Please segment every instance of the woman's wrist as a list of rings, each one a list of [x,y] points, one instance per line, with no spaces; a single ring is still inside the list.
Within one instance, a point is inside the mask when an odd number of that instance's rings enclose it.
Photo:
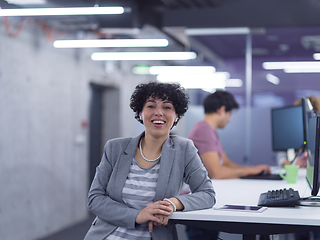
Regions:
[[[168,201],[173,207],[173,211],[174,213],[177,209],[176,204],[175,206],[174,202],[167,198],[162,199],[165,201]]]

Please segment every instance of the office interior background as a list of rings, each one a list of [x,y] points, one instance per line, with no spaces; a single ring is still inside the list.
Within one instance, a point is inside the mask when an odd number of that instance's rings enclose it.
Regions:
[[[137,84],[157,80],[157,75],[145,74],[135,72],[152,66],[214,66],[217,72],[229,73],[220,87],[234,94],[241,107],[232,114],[230,124],[219,133],[226,152],[233,161],[243,164],[265,164],[276,165],[275,153],[272,149],[270,112],[271,108],[292,105],[297,98],[312,95],[320,97],[319,62],[314,54],[320,52],[320,2],[316,0],[224,0],[156,0],[130,0],[112,1],[82,0],[64,1],[60,0],[34,1],[0,0],[0,8],[5,9],[11,8],[86,7],[123,6],[126,10],[122,15],[30,16],[0,16],[0,195],[0,238],[7,240],[36,239],[47,236],[84,220],[89,216],[86,206],[87,193],[96,166],[100,160],[104,143],[110,138],[135,136],[143,130],[143,125],[137,122],[129,105],[130,95]],[[168,47],[98,48],[54,48],[54,40],[68,40],[73,39],[168,39]],[[191,60],[181,60],[93,61],[90,56],[96,52],[135,52],[139,51],[154,52],[195,52],[198,58]],[[202,101],[209,91],[214,91],[214,87],[200,87],[187,88],[191,101],[189,110],[172,133],[186,136],[194,123],[203,118]],[[296,66],[292,69],[280,68],[284,63],[277,63],[275,68],[267,68],[264,62],[312,62],[313,66],[302,69]],[[186,76],[177,75],[174,81],[183,81]],[[193,82],[201,81],[199,76],[194,78]],[[211,83],[218,80],[212,78]]]

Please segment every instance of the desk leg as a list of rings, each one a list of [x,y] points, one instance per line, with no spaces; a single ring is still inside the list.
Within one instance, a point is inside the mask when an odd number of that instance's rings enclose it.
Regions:
[[[243,234],[243,240],[256,240],[256,235],[248,234]]]

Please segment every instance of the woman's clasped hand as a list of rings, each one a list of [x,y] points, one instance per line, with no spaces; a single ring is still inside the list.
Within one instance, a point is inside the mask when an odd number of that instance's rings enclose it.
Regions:
[[[153,228],[153,225],[157,226],[166,225],[168,224],[168,221],[170,216],[173,211],[173,208],[171,204],[167,201],[158,201],[153,203],[152,203],[147,206],[139,212],[136,218],[136,223],[141,224],[148,222],[149,224],[148,223],[149,232],[152,232]]]

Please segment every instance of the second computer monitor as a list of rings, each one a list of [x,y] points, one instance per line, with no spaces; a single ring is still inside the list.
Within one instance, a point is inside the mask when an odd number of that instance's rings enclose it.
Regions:
[[[307,174],[306,178],[309,185],[311,189],[311,195],[316,197],[319,191],[320,183],[320,175],[319,171],[320,169],[319,160],[319,155],[320,133],[320,116],[314,116],[309,119],[308,138],[308,159]]]
[[[310,98],[304,98],[304,96],[301,100],[302,109],[303,115],[303,132],[304,140],[302,150],[305,151],[308,149],[308,145],[307,147],[308,141],[308,129],[309,119],[310,119],[317,115],[313,110],[313,107],[309,99]]]
[[[303,128],[304,130],[303,121],[303,115],[302,106],[288,106],[290,107],[275,108],[271,109],[272,137],[272,143],[273,151],[286,151],[291,148],[293,148],[296,150],[300,149],[304,142],[304,137]]]

